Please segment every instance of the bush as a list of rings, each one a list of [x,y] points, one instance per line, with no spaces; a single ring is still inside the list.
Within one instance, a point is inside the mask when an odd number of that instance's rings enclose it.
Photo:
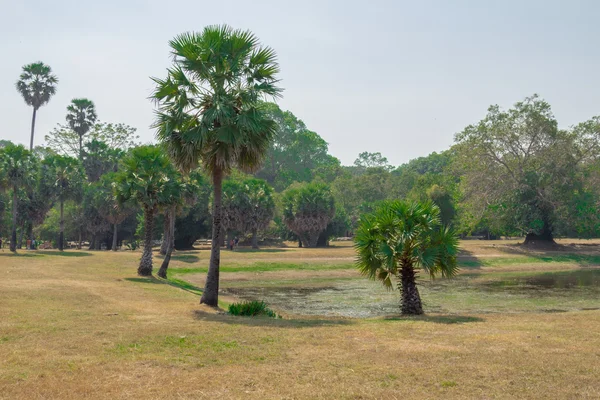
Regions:
[[[272,318],[281,318],[275,312],[268,308],[267,304],[263,301],[246,301],[239,303],[234,303],[230,304],[228,310],[229,314],[233,315],[242,316],[254,316],[265,315]]]

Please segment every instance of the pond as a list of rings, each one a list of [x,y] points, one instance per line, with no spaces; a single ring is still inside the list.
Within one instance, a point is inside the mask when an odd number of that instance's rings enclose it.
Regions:
[[[593,309],[600,308],[600,269],[579,270],[514,276],[487,274],[465,274],[453,279],[421,280],[419,287],[425,312],[462,313],[518,312],[551,312]],[[337,316],[364,318],[399,314],[400,293],[396,290],[388,291],[380,283],[362,279],[328,281],[322,285],[316,284],[304,287],[291,286],[247,287],[228,288],[224,291],[245,300],[264,300],[273,308],[287,314]]]

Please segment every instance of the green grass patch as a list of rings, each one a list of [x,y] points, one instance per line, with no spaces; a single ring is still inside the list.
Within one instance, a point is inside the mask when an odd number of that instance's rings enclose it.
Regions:
[[[484,258],[471,260],[459,260],[459,266],[466,268],[475,268],[485,266],[492,266],[515,265],[525,264],[550,263],[577,264],[583,266],[600,265],[600,256],[596,255],[563,254],[565,255],[539,256],[509,257],[503,258],[505,257]]]
[[[274,271],[297,270],[308,270],[312,271],[321,270],[330,270],[353,269],[356,267],[351,263],[337,264],[316,264],[304,263],[300,264],[288,263],[273,263],[259,262],[249,265],[222,265],[220,268],[220,272],[265,272]],[[175,268],[169,269],[169,273],[178,274],[207,273],[208,269],[207,267],[200,267],[196,268]]]
[[[229,314],[239,316],[265,316],[273,318],[277,318],[279,316],[273,311],[272,311],[264,301],[244,301],[246,302],[234,303],[230,304],[228,308]]]

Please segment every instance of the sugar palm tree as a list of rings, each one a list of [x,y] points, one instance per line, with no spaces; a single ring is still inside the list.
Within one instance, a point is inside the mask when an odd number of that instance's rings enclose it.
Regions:
[[[221,231],[221,202],[223,178],[235,167],[245,171],[254,171],[260,166],[274,134],[275,124],[260,107],[260,101],[267,97],[278,97],[281,93],[276,76],[279,71],[275,53],[271,48],[261,46],[258,40],[251,32],[238,30],[223,25],[206,27],[202,32],[181,34],[169,42],[174,62],[165,80],[154,78],[156,88],[152,98],[159,104],[155,125],[158,139],[166,145],[171,157],[182,170],[189,171],[200,163],[211,176],[214,186],[212,246],[209,269],[201,302],[216,307],[218,302]]]
[[[36,62],[24,66],[18,81],[16,83],[16,87],[28,106],[32,106],[33,112],[31,126],[30,151],[33,149],[35,126],[37,110],[42,106],[48,103],[50,99],[56,92],[56,86],[58,82],[58,78],[53,74],[50,67],[41,62]]]
[[[417,271],[421,268],[432,277],[439,275],[450,277],[456,274],[458,269],[456,259],[458,240],[454,232],[441,224],[439,208],[431,202],[421,203],[413,203],[394,201],[383,203],[373,213],[362,216],[355,238],[355,246],[357,253],[357,265],[361,273],[372,279],[380,279],[387,288],[393,288],[394,280],[398,280],[398,288],[402,291],[401,306],[402,314],[413,315],[423,314],[421,299],[416,285]]]
[[[90,100],[83,98],[76,99],[73,99],[71,103],[67,108],[67,114],[66,119],[69,126],[78,136],[79,140],[79,159],[83,160],[83,136],[89,131],[96,121],[97,117],[94,103]]]
[[[141,146],[133,149],[122,161],[121,171],[117,173],[115,180],[115,190],[119,203],[123,204],[127,201],[134,200],[144,209],[144,249],[138,270],[139,276],[151,276],[153,267],[152,262],[152,237],[154,222],[154,216],[158,209],[171,201],[172,176],[174,175],[174,169],[168,158],[161,149],[155,146]]]
[[[16,251],[17,239],[17,226],[19,190],[31,188],[35,182],[36,168],[35,157],[24,146],[18,145],[10,144],[0,150],[0,169],[2,170],[0,184],[1,189],[12,189],[12,228],[10,246],[10,251]]]
[[[57,199],[60,205],[60,230],[58,244],[58,250],[64,251],[64,203],[68,200],[76,200],[82,196],[85,179],[82,165],[77,159],[70,157],[58,155],[53,155],[44,159],[42,163],[42,178],[46,193]]]

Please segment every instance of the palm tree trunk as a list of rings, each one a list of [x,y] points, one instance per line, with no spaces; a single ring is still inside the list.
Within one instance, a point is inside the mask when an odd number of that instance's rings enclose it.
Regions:
[[[252,232],[252,248],[255,249],[259,249],[258,242],[257,230],[255,229],[253,229]]]
[[[416,284],[416,274],[412,264],[408,261],[401,261],[401,267],[400,274],[402,298],[402,315],[420,315],[424,313],[423,311],[421,299]]]
[[[34,106],[33,111],[33,113],[31,126],[31,130],[30,149],[28,150],[32,151],[33,147],[34,140],[34,136],[36,117],[37,110]]]
[[[82,161],[83,159],[82,139],[82,137],[84,135],[79,134],[79,160]]]
[[[144,211],[145,224],[144,229],[145,229],[144,244],[144,248],[143,253],[138,270],[138,275],[143,276],[151,276],[153,267],[152,262],[152,238],[154,218],[154,209],[145,206]]]
[[[218,306],[219,275],[220,259],[220,244],[222,243],[221,220],[222,185],[223,173],[221,169],[217,167],[213,173],[214,194],[213,211],[213,226],[210,263],[204,290],[200,302],[214,307]]]
[[[82,249],[82,231],[83,230],[79,229],[78,245],[77,249],[80,250]]]
[[[174,241],[175,221],[175,217],[176,207],[172,206],[168,212],[170,215],[170,225],[169,223],[170,238],[166,254],[158,273],[158,276],[162,278],[167,279],[167,272],[173,250],[174,250]]]
[[[64,251],[64,202],[62,198],[60,200],[60,226],[59,241],[58,246],[60,251]]]
[[[17,222],[18,199],[17,189],[16,185],[13,189],[12,214],[12,231],[10,245],[10,252],[16,252],[17,236],[16,228]]]
[[[118,224],[115,223],[114,226],[113,233],[112,248],[111,246],[112,251],[117,251],[117,240],[118,228]]]
[[[166,255],[171,240],[170,239],[170,210],[166,210],[164,214],[163,225],[163,239],[161,245],[160,252],[158,252],[162,255]]]

